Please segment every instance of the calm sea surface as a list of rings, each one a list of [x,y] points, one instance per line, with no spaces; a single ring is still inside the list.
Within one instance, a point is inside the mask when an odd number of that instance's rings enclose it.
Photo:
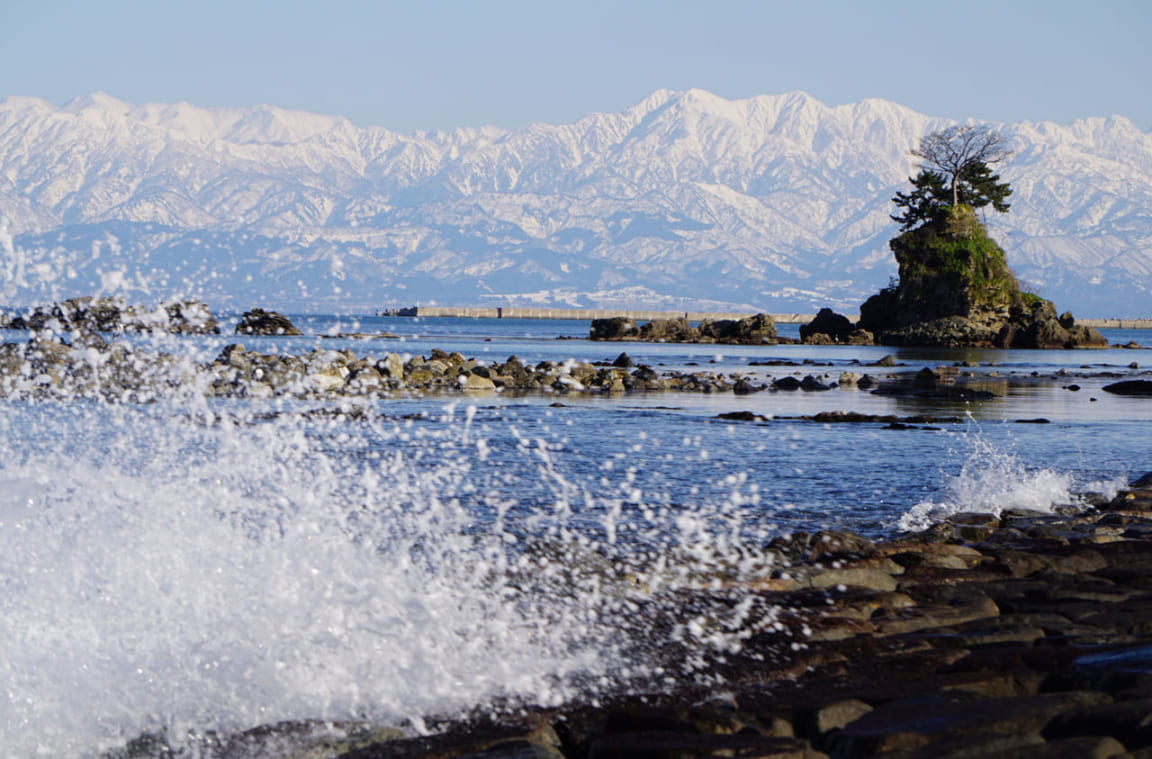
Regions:
[[[883,396],[845,386],[822,392],[733,393],[400,395],[367,401],[367,418],[352,421],[313,409],[340,410],[339,402],[196,400],[128,407],[89,403],[0,403],[0,682],[0,742],[16,755],[84,755],[151,728],[179,736],[298,718],[351,719],[419,727],[422,719],[506,698],[553,704],[625,682],[617,660],[621,597],[670,584],[670,556],[729,565],[793,530],[849,529],[879,538],[959,510],[1049,509],[1088,491],[1109,492],[1152,468],[1152,399],[1116,397],[1101,388],[1122,378],[1152,378],[1149,350],[1045,351],[968,351],[855,347],[686,345],[588,342],[586,322],[293,316],[304,338],[239,338],[250,351],[289,353],[346,346],[360,355],[426,355],[435,347],[487,361],[612,361],[621,351],[659,370],[741,373],[759,381],[811,374],[831,383],[844,371],[878,375],[965,363],[997,397],[973,402]],[[881,415],[958,417],[929,429],[890,430],[882,424],[823,424],[792,418],[839,410]],[[131,339],[142,347],[184,352],[208,362],[235,336]],[[1110,330],[1110,343],[1152,342],[1148,332]],[[749,410],[767,421],[730,423],[717,415]],[[641,580],[615,591],[611,580],[622,567]],[[389,332],[397,337],[366,340],[335,335]],[[541,585],[510,580],[529,568]],[[868,366],[891,353],[895,368]]]

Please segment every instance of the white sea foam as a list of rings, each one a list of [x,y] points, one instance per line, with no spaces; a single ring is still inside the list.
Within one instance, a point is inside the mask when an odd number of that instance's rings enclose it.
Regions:
[[[370,444],[346,423],[331,438],[292,421],[207,421],[150,410],[64,406],[11,409],[0,429],[0,639],[0,683],[0,742],[8,756],[81,755],[151,729],[178,736],[197,729],[238,729],[297,717],[401,723],[513,696],[548,705],[574,696],[576,678],[602,675],[617,658],[594,604],[536,598],[506,579],[514,559],[499,535],[479,530],[459,499],[484,486],[453,451],[468,434],[466,425],[447,425],[429,433],[401,423],[373,434],[416,441],[401,452]]]
[[[953,515],[963,513],[988,513],[997,515],[1007,510],[1025,510],[1051,513],[1056,506],[1077,501],[1072,474],[1045,468],[1030,468],[1013,452],[989,443],[976,428],[971,428],[962,436],[963,444],[956,456],[961,461],[958,474],[943,474],[943,486],[932,499],[919,502],[900,517],[895,526],[900,530],[919,531]],[[1079,488],[1108,490],[1106,483],[1096,483],[1099,488]]]

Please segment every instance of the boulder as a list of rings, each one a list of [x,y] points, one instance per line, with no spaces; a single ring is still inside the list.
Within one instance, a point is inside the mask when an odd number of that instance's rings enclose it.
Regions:
[[[627,317],[608,317],[610,318],[593,319],[590,330],[590,339],[607,341],[620,340],[637,337],[638,332],[635,321]]]
[[[802,343],[809,345],[831,345],[836,344],[836,340],[832,336],[825,333],[818,332],[810,334],[803,338]]]
[[[800,389],[807,391],[825,391],[831,389],[830,386],[826,385],[813,375],[806,375],[800,383]]]
[[[794,391],[801,389],[801,381],[794,377],[790,376],[786,376],[774,380],[771,385],[772,390]]]
[[[6,316],[0,323],[2,327],[37,330],[51,328],[59,331],[110,332],[132,331],[137,332],[164,331],[179,334],[219,334],[219,329],[216,320],[207,306],[198,300],[187,300],[149,308],[127,305],[122,298],[83,296],[36,308],[26,316]]]
[[[763,344],[775,344],[778,339],[776,327],[770,314],[757,314],[752,316],[736,320],[706,320],[697,327],[693,327],[686,317],[667,319],[654,319],[637,328],[635,322],[627,317],[615,317],[593,320],[590,330],[590,340],[636,340],[654,342],[691,342],[758,345]]]
[[[1152,396],[1152,381],[1148,380],[1127,380],[1103,386],[1102,390],[1116,395],[1137,396]]]
[[[244,313],[235,330],[236,334],[268,336],[297,336],[302,334],[298,328],[284,315],[274,311],[267,311],[258,307]]]
[[[685,317],[671,319],[655,319],[641,326],[639,330],[639,339],[644,341],[657,342],[691,342],[698,338],[699,334],[690,324]]]
[[[825,335],[834,343],[847,342],[849,336],[855,329],[851,321],[846,317],[827,308],[822,308],[811,322],[801,326],[799,331],[801,339],[807,343],[816,335]]]
[[[460,389],[468,392],[478,392],[491,391],[495,389],[495,385],[491,379],[477,374],[468,374],[459,376],[459,385]]]
[[[700,324],[698,331],[700,340],[728,344],[775,344],[778,336],[774,320],[769,314],[762,313],[736,320],[706,320]]]
[[[404,377],[404,362],[398,354],[394,353],[390,353],[376,362],[376,369],[384,376],[394,380],[402,380]]]
[[[622,352],[613,362],[613,367],[624,368],[631,368],[635,365],[632,359],[626,352]]]

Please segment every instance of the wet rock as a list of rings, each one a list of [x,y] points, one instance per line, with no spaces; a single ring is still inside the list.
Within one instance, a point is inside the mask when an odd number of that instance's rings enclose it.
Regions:
[[[593,320],[589,336],[591,340],[634,340],[656,342],[747,344],[774,344],[777,339],[775,323],[770,315],[759,314],[737,320],[707,320],[693,328],[686,318],[654,319],[638,327],[632,319],[625,317],[615,317]]]
[[[836,344],[834,338],[827,334],[823,333],[815,333],[804,338],[803,343],[807,345],[827,346]]]
[[[814,533],[796,531],[787,536],[775,538],[769,544],[770,548],[794,561],[828,562],[844,559],[862,559],[875,556],[877,552],[876,544],[867,538],[850,532],[838,531],[818,531]]]
[[[800,389],[801,385],[801,381],[794,377],[790,376],[786,376],[773,380],[771,387],[772,390],[794,391]]]
[[[702,322],[699,328],[699,333],[702,340],[712,340],[719,343],[753,345],[764,344],[775,344],[778,338],[777,331],[773,318],[767,314],[757,314],[737,320],[719,320]]]
[[[298,336],[302,334],[298,328],[284,315],[275,311],[267,311],[261,308],[255,308],[244,313],[236,328],[236,334],[267,336]]]
[[[851,568],[822,570],[811,575],[808,579],[810,586],[818,588],[828,588],[842,586],[863,588],[880,591],[895,591],[899,586],[897,580],[889,573],[879,570],[853,567]]]
[[[686,318],[681,317],[673,319],[653,319],[640,327],[638,337],[641,341],[658,342],[690,342],[699,338],[699,333],[693,329]]]
[[[613,367],[626,368],[631,368],[635,366],[632,359],[626,352],[622,352],[612,363]]]
[[[1135,396],[1152,396],[1152,381],[1146,380],[1127,380],[1103,386],[1103,390],[1110,393],[1118,395]]]
[[[592,321],[589,336],[591,340],[602,340],[611,341],[638,337],[638,331],[634,320],[627,317],[609,317],[611,318],[596,319]]]
[[[404,377],[404,362],[397,353],[390,353],[376,362],[376,367],[382,376],[395,380],[402,380]]]
[[[469,392],[477,392],[492,391],[495,389],[495,385],[491,379],[476,374],[460,375],[459,382],[460,389]]]
[[[873,333],[864,329],[856,329],[848,334],[846,341],[848,345],[860,346],[873,345],[877,344],[876,339]]]
[[[654,731],[616,734],[599,739],[592,744],[587,755],[589,759],[622,759],[629,756],[638,759],[662,759],[666,757],[711,757],[734,756],[761,757],[765,759],[817,759],[826,755],[811,748],[806,741],[790,738],[765,737],[754,734],[716,735],[689,734],[685,735]]]
[[[794,722],[800,735],[810,739],[817,738],[833,730],[838,730],[862,717],[873,709],[871,705],[858,699],[847,699],[813,707],[800,707],[795,710]]]
[[[736,412],[724,412],[713,418],[724,420],[731,421],[758,422],[765,422],[769,421],[767,417],[748,411],[738,411]]]
[[[851,321],[846,317],[836,313],[828,308],[822,308],[811,322],[801,326],[799,331],[802,342],[808,343],[819,334],[826,337],[830,343],[838,343],[847,342],[848,337],[855,329]]]
[[[812,392],[825,391],[830,390],[831,387],[823,383],[818,379],[812,375],[807,375],[801,381],[799,386],[801,390]]]
[[[1068,738],[1087,736],[1113,736],[1129,751],[1152,746],[1152,699],[1141,699],[1116,703],[1098,704],[1070,710],[1056,716],[1041,732],[1048,739]]]
[[[196,300],[162,303],[154,307],[130,306],[121,298],[87,296],[70,299],[47,306],[37,307],[25,316],[7,316],[0,326],[15,329],[102,332],[106,333],[163,331],[179,334],[218,334],[220,329],[206,304]]]
[[[187,300],[165,305],[164,309],[167,320],[165,327],[166,331],[178,334],[219,334],[220,330],[218,323],[206,304],[195,300]]]
[[[942,738],[966,737],[976,730],[1015,735],[1039,733],[1057,714],[1079,707],[1107,702],[1107,695],[1089,692],[1072,692],[976,701],[952,701],[939,698],[905,699],[882,705],[845,727],[835,740],[836,751],[844,755],[857,756],[926,746]]]
[[[760,384],[754,384],[745,378],[740,378],[734,383],[732,388],[734,393],[738,395],[748,395],[765,390],[767,386]]]

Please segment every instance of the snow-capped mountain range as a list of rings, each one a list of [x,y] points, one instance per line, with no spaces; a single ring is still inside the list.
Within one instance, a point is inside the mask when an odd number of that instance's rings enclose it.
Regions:
[[[809,312],[826,305],[850,312],[896,273],[887,242],[896,232],[890,199],[916,170],[910,150],[922,135],[952,124],[879,99],[831,108],[800,92],[728,101],[705,91],[659,91],[622,113],[598,113],[564,125],[536,124],[513,130],[485,127],[405,136],[382,128],[358,128],[344,119],[272,108],[198,108],[185,103],[132,105],[100,93],[58,107],[36,98],[8,97],[0,105],[0,303],[23,304],[92,293],[123,294],[136,302],[193,295],[216,307],[356,312],[410,304],[533,305]],[[1024,285],[1082,316],[1148,316],[1152,309],[1152,136],[1119,116],[1073,122],[998,124],[1015,156],[998,170],[1015,188],[1009,215],[989,214],[988,224]]]

